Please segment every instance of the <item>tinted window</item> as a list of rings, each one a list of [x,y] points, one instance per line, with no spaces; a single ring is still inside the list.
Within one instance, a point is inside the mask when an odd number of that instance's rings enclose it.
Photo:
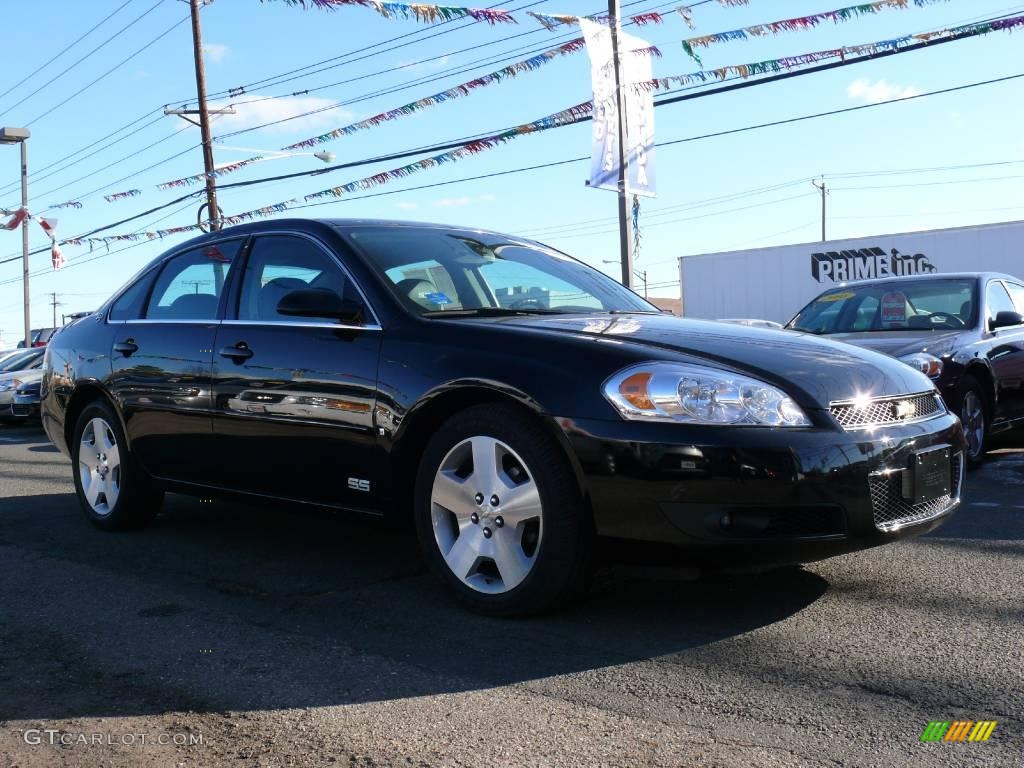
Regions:
[[[1014,283],[1007,282],[1005,285],[1009,292],[1017,312],[1024,315],[1024,286]]]
[[[344,272],[333,258],[318,245],[304,238],[284,235],[271,235],[257,238],[250,253],[242,282],[238,314],[238,319],[253,321],[320,322],[337,323],[334,318],[298,317],[279,314],[276,309],[280,300],[291,291],[308,288],[331,290],[340,297],[358,301],[358,293],[349,284]]]
[[[1017,311],[1009,295],[1001,282],[997,281],[992,281],[988,284],[987,291],[987,316],[990,322],[994,320],[999,312],[1004,311],[1008,311],[1013,312]]]
[[[241,245],[241,240],[207,245],[179,254],[167,262],[157,279],[152,292],[145,315],[146,319],[171,320],[216,320],[220,300],[228,273]]]
[[[525,311],[551,312],[634,311],[655,313],[657,309],[604,274],[560,253],[495,234],[406,227],[351,229],[347,234],[359,246],[370,262],[386,279],[386,284],[409,310],[421,314],[464,309],[521,309]]]
[[[157,270],[152,270],[128,287],[125,291],[112,305],[109,316],[109,320],[120,321],[138,319],[142,313],[142,309]]]
[[[957,329],[973,325],[975,317],[974,281],[967,279],[915,280],[838,287],[821,295],[804,308],[789,324],[789,328],[823,334],[840,333],[856,331],[942,330]]]

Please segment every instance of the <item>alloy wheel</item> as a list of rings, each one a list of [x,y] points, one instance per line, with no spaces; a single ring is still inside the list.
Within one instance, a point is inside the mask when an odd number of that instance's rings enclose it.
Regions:
[[[982,400],[976,391],[968,391],[964,396],[961,408],[961,420],[968,444],[967,448],[969,456],[973,459],[979,458],[984,448],[985,432],[985,420]]]
[[[105,517],[111,513],[120,494],[121,476],[121,464],[115,435],[109,424],[104,419],[97,417],[90,420],[83,431],[78,452],[79,473],[83,497],[97,515]]]
[[[543,531],[542,505],[538,487],[525,462],[505,443],[490,436],[474,436],[460,442],[448,452],[436,472],[431,493],[431,518],[435,541],[447,566],[456,577],[475,590],[490,594],[499,594],[512,590],[524,581],[536,563]]]

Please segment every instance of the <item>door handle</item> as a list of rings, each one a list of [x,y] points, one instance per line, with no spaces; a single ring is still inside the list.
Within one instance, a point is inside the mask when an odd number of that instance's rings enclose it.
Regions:
[[[130,338],[120,342],[115,343],[113,347],[114,351],[122,354],[123,356],[128,357],[138,350],[138,345]]]
[[[246,359],[250,358],[254,355],[252,351],[244,342],[240,342],[234,346],[223,347],[219,351],[220,356],[233,359],[237,362]]]

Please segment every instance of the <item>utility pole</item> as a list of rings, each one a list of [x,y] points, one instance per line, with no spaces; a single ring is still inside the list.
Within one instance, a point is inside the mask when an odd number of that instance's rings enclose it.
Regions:
[[[56,321],[56,307],[62,304],[57,301],[57,294],[53,292],[49,295],[51,295],[51,303],[53,310],[53,323],[51,327],[55,328],[58,327]]]
[[[826,197],[828,193],[823,175],[820,185],[812,180],[811,184],[821,191],[821,239],[823,243],[827,240],[826,233]]]
[[[629,210],[626,187],[626,181],[628,177],[627,166],[625,107],[621,79],[619,48],[619,37],[621,32],[620,19],[620,0],[608,0],[609,23],[611,34],[612,58],[617,114],[617,139],[619,166],[618,181],[618,204],[619,232],[622,285],[632,289],[634,273],[629,226]]]
[[[209,118],[211,114],[235,114],[235,110],[231,108],[209,110],[207,100],[201,29],[200,8],[213,0],[189,0],[191,15],[198,106],[197,110],[175,109],[164,108],[164,115],[177,115],[200,127],[203,151],[206,191],[206,207],[210,231],[221,229],[220,209],[217,203],[216,182],[212,174],[215,169]],[[198,113],[199,119],[198,124],[188,116]],[[201,225],[203,220],[200,212],[199,220]]]

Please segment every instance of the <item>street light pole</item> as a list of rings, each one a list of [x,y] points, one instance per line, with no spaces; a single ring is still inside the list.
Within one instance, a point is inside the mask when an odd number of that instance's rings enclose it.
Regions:
[[[24,341],[26,349],[31,346],[30,294],[29,289],[29,240],[28,217],[28,184],[27,161],[27,140],[32,136],[28,128],[2,127],[0,131],[0,144],[20,143],[22,209],[25,213],[22,224],[23,300],[24,322]]]
[[[628,288],[632,288],[634,284],[633,252],[631,248],[629,226],[629,210],[626,186],[628,176],[627,165],[625,102],[622,86],[619,51],[619,36],[621,32],[620,17],[621,13],[620,0],[608,0],[609,24],[611,33],[612,59],[617,115],[617,144],[619,165],[618,182],[618,202],[619,236],[622,284]]]
[[[31,347],[30,289],[29,262],[29,237],[28,216],[26,215],[22,222],[22,252],[23,286],[24,339],[26,349]],[[28,212],[28,185],[27,162],[27,141],[23,139],[20,143],[21,155],[21,171],[22,209]]]

